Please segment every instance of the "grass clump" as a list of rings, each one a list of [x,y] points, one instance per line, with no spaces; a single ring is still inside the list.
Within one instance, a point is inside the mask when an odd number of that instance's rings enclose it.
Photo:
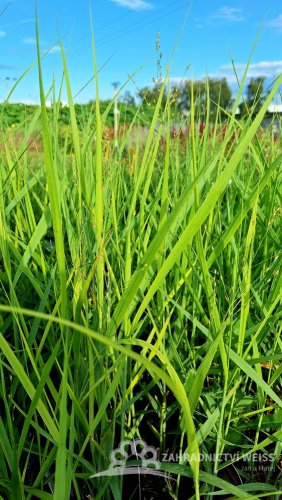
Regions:
[[[171,101],[169,93],[163,98],[166,81],[162,84],[146,140],[131,144],[131,128],[125,132],[117,150],[104,134],[108,111],[100,112],[96,62],[96,109],[80,118],[79,128],[63,46],[61,49],[70,120],[65,138],[59,133],[60,97],[53,92],[52,109],[47,115],[39,43],[37,35],[41,108],[18,128],[25,137],[22,146],[6,140],[0,152],[0,327],[1,426],[0,451],[0,493],[3,498],[71,498],[120,499],[126,495],[157,498],[160,493],[168,498],[195,498],[224,495],[240,498],[278,495],[282,487],[279,467],[281,432],[281,283],[281,143],[259,128],[266,110],[282,81],[278,79],[254,119],[238,120],[234,109],[222,123],[209,123],[209,100],[207,96],[206,127],[200,131],[192,94],[188,136],[170,134]],[[141,477],[136,491],[126,476],[90,477],[110,467],[110,453],[123,441],[139,438],[157,449],[160,468],[177,480]],[[30,149],[28,137],[40,137],[41,151]],[[0,124],[3,137],[13,133],[6,128],[4,106]],[[138,110],[133,122],[137,129],[141,122]]]

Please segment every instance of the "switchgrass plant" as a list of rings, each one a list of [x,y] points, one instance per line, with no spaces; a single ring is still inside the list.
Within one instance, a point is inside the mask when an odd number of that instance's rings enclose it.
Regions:
[[[7,139],[14,133],[5,126],[5,112],[1,114],[0,191],[0,330],[1,417],[0,422],[0,495],[7,499],[132,498],[209,498],[226,495],[230,498],[276,498],[282,491],[280,463],[282,433],[281,354],[281,142],[260,128],[266,109],[281,85],[282,76],[275,83],[257,115],[240,122],[235,113],[243,87],[243,80],[232,112],[220,123],[223,111],[219,109],[215,124],[210,123],[208,87],[204,133],[200,133],[192,95],[188,137],[170,137],[171,94],[162,107],[167,80],[163,81],[145,142],[129,148],[131,127],[121,140],[117,149],[102,138],[107,114],[100,114],[98,76],[94,49],[96,111],[84,117],[83,131],[80,135],[63,45],[61,51],[70,115],[69,134],[61,141],[59,122],[61,91],[44,89],[39,39],[37,34],[39,83],[41,106],[31,119],[19,127],[25,138],[21,147]],[[156,448],[160,470],[168,475],[164,478],[139,475],[132,486],[126,475],[92,476],[111,467],[111,453],[121,442],[139,439]],[[34,134],[42,141],[43,153],[30,151],[28,138]],[[46,99],[52,95],[52,113],[46,114]],[[132,127],[142,126],[139,109]]]

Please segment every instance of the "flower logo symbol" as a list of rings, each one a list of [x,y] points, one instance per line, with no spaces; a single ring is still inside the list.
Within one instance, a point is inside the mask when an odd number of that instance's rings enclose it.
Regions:
[[[152,446],[148,446],[146,442],[142,439],[136,439],[132,440],[127,440],[121,441],[120,445],[110,453],[110,464],[108,469],[91,475],[90,478],[93,478],[101,476],[111,476],[135,474],[148,474],[166,477],[168,475],[164,472],[160,471],[160,463],[157,458],[157,450]],[[129,458],[133,459],[133,458],[141,462],[141,465],[127,465],[127,461]]]

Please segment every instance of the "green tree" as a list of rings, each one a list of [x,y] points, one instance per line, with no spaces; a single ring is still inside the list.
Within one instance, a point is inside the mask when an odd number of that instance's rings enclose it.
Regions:
[[[251,78],[247,86],[246,93],[246,97],[247,103],[252,106],[255,102],[260,101],[260,103],[262,103],[266,96],[264,94],[264,89],[265,77],[261,76],[256,78]]]
[[[137,95],[142,102],[142,110],[140,116],[143,120],[144,124],[148,125],[152,120],[156,104],[159,97],[161,86],[156,84],[152,87],[147,86],[139,90]],[[161,105],[161,109],[164,110],[165,107],[167,94],[166,95],[166,88],[165,90]]]
[[[128,91],[129,90],[125,91],[123,95],[121,96],[120,101],[121,102],[129,106],[135,106],[135,101],[134,97],[131,93],[132,92]]]
[[[157,84],[156,84],[152,87],[146,86],[138,91],[138,96],[143,102],[145,104],[155,105],[158,99],[160,91],[161,86]],[[166,91],[164,97],[163,101],[163,105],[165,105],[165,99]]]
[[[240,104],[239,109],[240,107],[240,113],[244,116],[252,114],[252,115],[257,113],[262,105],[268,93],[264,92],[265,76],[260,76],[255,78],[251,78],[246,88],[244,101]]]
[[[182,111],[190,111],[191,105],[192,85],[193,87],[194,103],[196,115],[202,119],[204,119],[207,107],[207,100],[209,95],[211,116],[213,116],[218,112],[221,114],[223,110],[229,109],[232,103],[232,93],[226,79],[216,79],[208,78],[205,80],[196,80],[194,81],[188,80],[181,86],[179,94],[179,103]]]
[[[227,78],[219,79],[213,79],[209,78],[208,81],[209,90],[210,104],[211,113],[215,115],[218,111],[221,116],[223,110],[229,110],[233,102],[231,90],[226,79]]]

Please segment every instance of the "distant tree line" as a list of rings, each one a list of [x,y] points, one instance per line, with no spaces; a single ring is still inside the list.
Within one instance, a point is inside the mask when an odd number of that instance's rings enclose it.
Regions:
[[[225,114],[231,110],[234,103],[232,92],[226,79],[207,78],[206,80],[186,80],[179,85],[172,85],[169,93],[166,87],[160,109],[164,109],[169,94],[171,102],[172,118],[175,122],[188,115],[191,108],[191,99],[193,99],[196,117],[204,122],[207,109],[209,109],[211,120],[217,116],[224,119]],[[139,90],[135,98],[128,90],[119,97],[119,123],[126,125],[131,123],[136,113],[138,105],[141,109],[138,114],[138,119],[145,124],[149,124],[152,118],[157,100],[160,92],[160,83],[145,87]],[[239,106],[241,117],[252,114],[256,114],[259,110],[267,95],[264,76],[250,79],[245,89],[242,102]],[[14,124],[20,125],[33,115],[37,106],[33,105],[2,103],[0,107],[0,113],[2,125],[10,126]],[[91,112],[95,113],[95,102],[91,101],[85,104],[76,104],[75,107],[78,124],[82,130],[86,118]],[[113,107],[110,100],[100,102],[101,113],[106,115],[106,125],[112,127],[114,123]],[[59,119],[62,124],[66,125],[70,123],[69,107],[61,105]],[[49,109],[47,113],[51,114],[53,110]]]
[[[246,88],[245,96],[244,100],[240,103],[239,107],[241,116],[243,117],[250,114],[252,115],[256,115],[264,102],[269,92],[268,89],[265,89],[265,77],[259,75],[259,77],[251,79],[248,84]]]
[[[209,78],[205,81],[201,80],[188,80],[177,86],[173,86],[170,91],[172,107],[174,109],[175,113],[181,115],[189,113],[191,106],[191,100],[193,99],[196,117],[197,116],[204,118],[208,105],[210,110],[211,115],[215,115],[217,112],[221,113],[231,108],[233,102],[231,90],[225,78],[221,79],[215,79]],[[159,86],[155,85],[153,88],[147,87],[139,91],[138,96],[145,103],[149,104],[157,101],[159,93]],[[164,94],[168,95],[168,90],[166,90]],[[166,99],[162,100],[164,106]]]
[[[226,79],[207,78],[206,80],[187,80],[177,86],[172,86],[170,90],[171,101],[174,112],[179,116],[184,114],[188,114],[191,108],[191,100],[193,95],[195,115],[203,120],[208,108],[211,118],[214,118],[217,114],[221,119],[227,112],[231,111],[234,104],[234,100],[231,89]],[[256,114],[265,100],[267,93],[264,88],[265,84],[265,78],[261,76],[256,78],[251,78],[246,86],[242,101],[239,106],[241,116],[252,114]],[[152,87],[148,86],[140,90],[137,95],[143,103],[145,107],[154,109],[154,105],[158,99],[160,91],[160,85],[156,84]],[[126,92],[123,97],[123,102],[129,104],[135,104],[134,99],[130,93]],[[164,108],[167,99],[164,98],[162,104]],[[169,91],[165,90],[165,98]]]

